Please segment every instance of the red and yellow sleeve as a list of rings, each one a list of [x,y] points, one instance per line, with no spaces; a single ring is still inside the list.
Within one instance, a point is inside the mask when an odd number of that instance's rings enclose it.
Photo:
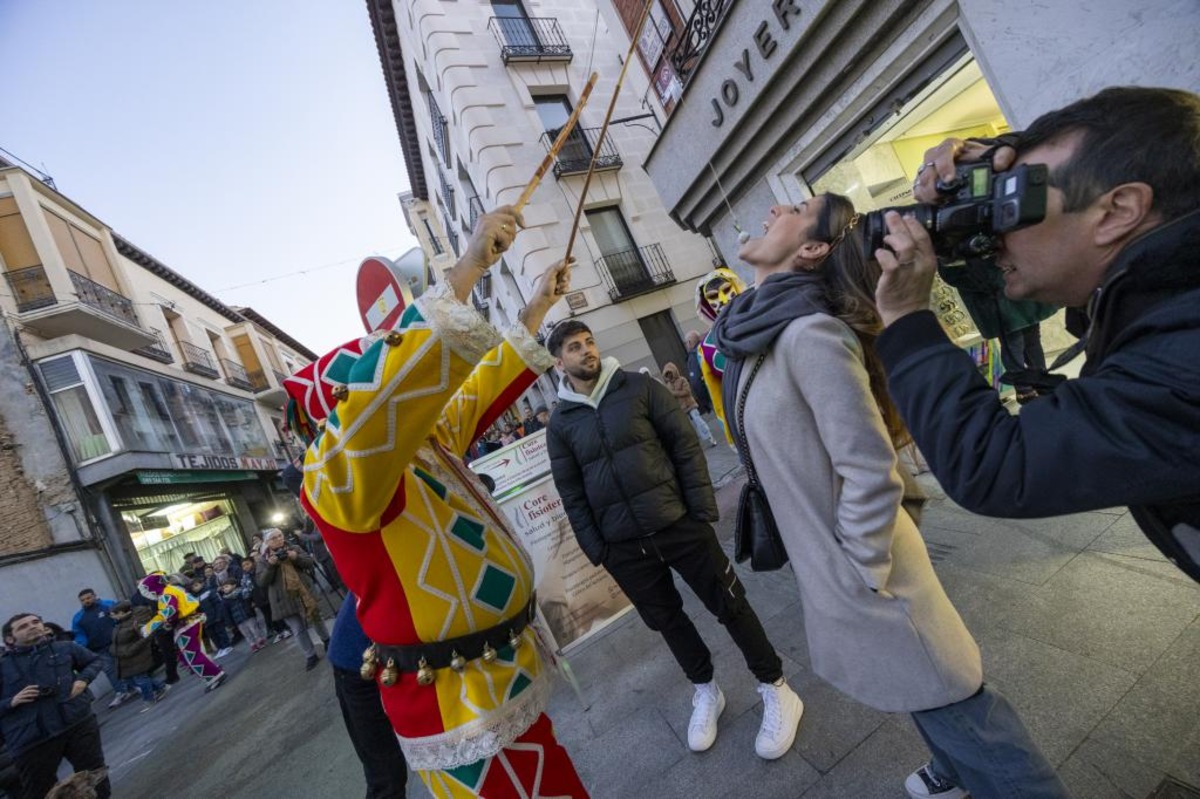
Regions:
[[[498,343],[498,334],[476,310],[456,300],[447,282],[434,287],[405,311],[393,336],[381,337],[369,346],[351,369],[347,395],[326,420],[326,427],[307,452],[304,468],[304,490],[309,506],[327,522],[347,532],[376,531],[399,493],[404,471],[423,442],[433,432],[448,403],[468,379],[477,362]]]
[[[538,377],[553,365],[554,360],[523,325],[518,324],[506,334],[501,344],[487,353],[446,406],[435,430],[439,443],[460,456],[503,414]]]

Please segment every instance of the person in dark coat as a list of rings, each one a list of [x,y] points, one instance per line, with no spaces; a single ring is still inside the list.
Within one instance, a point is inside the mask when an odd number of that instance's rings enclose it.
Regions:
[[[782,662],[768,638],[711,526],[719,516],[706,461],[697,436],[672,392],[651,377],[621,370],[615,358],[602,359],[589,328],[577,320],[566,320],[554,328],[546,344],[565,376],[559,388],[560,402],[546,431],[554,481],[582,550],[594,564],[604,566],[631,601],[649,628],[660,633],[695,690],[687,743],[693,751],[705,751],[713,745],[726,698],[715,681],[711,653],[685,611],[671,571],[676,571],[734,639],[758,683],[765,707],[755,749],[762,759],[778,759],[792,747],[804,704],[783,679]]]
[[[95,653],[71,641],[55,641],[39,616],[31,613],[17,613],[3,625],[2,634],[7,650],[0,658],[0,734],[17,765],[26,797],[44,797],[56,781],[58,767],[65,757],[77,772],[105,768],[99,725],[91,707],[92,695],[87,685],[102,671],[102,663]],[[111,786],[106,778],[96,786],[96,797],[106,799],[111,795]]]
[[[246,640],[250,642],[251,652],[257,652],[266,646],[265,631],[259,621],[251,601],[253,576],[244,574],[240,582],[228,577],[219,588],[219,594],[228,616],[239,629]]]
[[[150,621],[154,612],[144,605],[134,608],[129,601],[120,601],[109,611],[116,623],[112,638],[112,655],[116,663],[118,676],[137,687],[143,702],[143,713],[165,696],[168,686],[151,676],[155,663],[152,640],[141,635],[140,627]]]
[[[1007,518],[1047,517],[1126,505],[1144,534],[1180,569],[1200,582],[1200,374],[1200,95],[1182,90],[1118,86],[1045,115],[997,149],[994,143],[945,142],[926,153],[927,168],[915,188],[919,201],[936,201],[935,177],[953,175],[956,160],[978,160],[992,150],[992,167],[1006,170],[1014,164],[1045,164],[1050,174],[1046,214],[1043,222],[1002,234],[998,263],[1004,276],[1006,296],[1091,309],[1085,363],[1078,378],[1061,384],[1052,395],[1009,415],[968,357],[947,339],[927,305],[936,264],[930,236],[914,221],[888,213],[886,248],[875,251],[883,270],[875,298],[886,326],[877,343],[894,400],[940,485],[953,500],[971,512]]]
[[[701,414],[707,414],[713,411],[711,398],[701,370],[700,361],[701,356],[699,350],[703,337],[698,331],[693,330],[688,332],[685,339],[687,350],[685,365],[687,379]]]

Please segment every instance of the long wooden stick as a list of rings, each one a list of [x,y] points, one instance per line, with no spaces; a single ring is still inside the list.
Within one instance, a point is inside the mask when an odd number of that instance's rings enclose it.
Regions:
[[[580,95],[573,111],[559,133],[551,148],[539,166],[533,177],[526,186],[515,204],[515,209],[519,213],[529,201],[547,171],[554,162],[568,138],[575,128],[581,111],[586,104],[598,78],[598,73],[593,72]]]
[[[631,43],[620,72],[601,127],[597,139],[583,184],[563,260],[569,260],[577,234],[590,183],[596,167],[601,150],[629,65],[634,57],[641,33],[655,0],[649,0],[642,14],[632,38]]]

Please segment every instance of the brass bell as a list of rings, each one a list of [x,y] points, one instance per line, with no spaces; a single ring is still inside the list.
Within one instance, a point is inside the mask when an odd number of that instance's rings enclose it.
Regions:
[[[360,676],[365,681],[370,681],[374,680],[378,669],[377,656],[376,652],[373,646],[368,648],[363,652],[362,659],[362,664],[360,668]]]
[[[402,343],[403,337],[399,332],[392,331],[385,336],[384,341],[390,346],[398,346]]]
[[[491,663],[495,661],[497,657],[497,650],[487,643],[486,642],[481,655],[483,661],[486,663]]]
[[[417,674],[417,681],[420,686],[427,686],[432,684],[435,680],[435,671],[431,668],[423,657],[419,660]]]
[[[522,639],[521,634],[516,631],[510,631],[509,645],[515,650],[521,645]]]
[[[399,671],[393,658],[389,658],[386,665],[383,670],[380,677],[380,683],[386,687],[391,687],[396,683],[399,677]]]
[[[466,658],[459,654],[456,650],[452,650],[452,656],[450,662],[450,667],[457,672],[461,672],[465,669],[467,662]]]
[[[338,401],[345,401],[349,395],[349,388],[345,385],[335,385],[331,390],[331,395]]]

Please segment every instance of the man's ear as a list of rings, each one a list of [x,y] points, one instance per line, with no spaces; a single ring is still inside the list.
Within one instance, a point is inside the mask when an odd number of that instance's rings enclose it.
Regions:
[[[1144,182],[1133,182],[1119,185],[1102,195],[1097,202],[1100,213],[1100,217],[1094,230],[1094,237],[1096,246],[1109,246],[1120,242],[1140,232],[1141,228],[1158,213],[1153,209],[1153,188]]]

